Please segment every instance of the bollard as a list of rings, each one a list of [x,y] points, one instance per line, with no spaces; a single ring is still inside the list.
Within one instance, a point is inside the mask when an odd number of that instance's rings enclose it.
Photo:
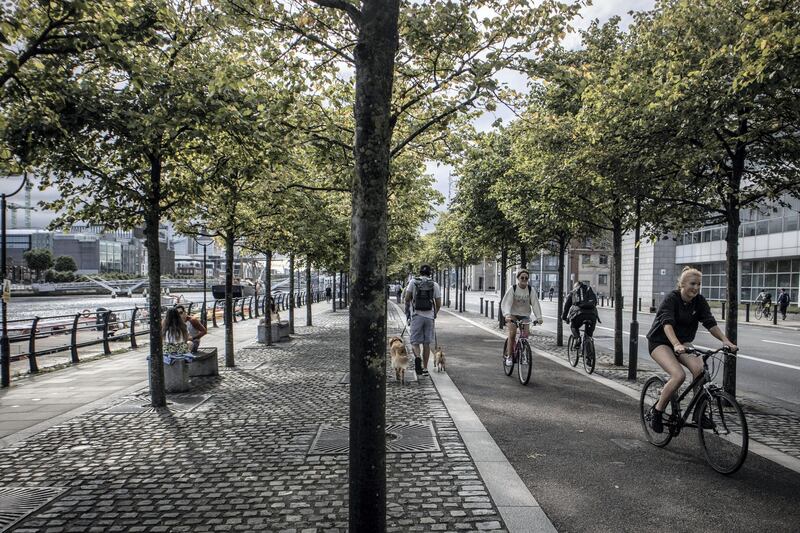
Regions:
[[[104,355],[111,355],[111,350],[109,342],[109,322],[112,311],[109,310],[104,313],[103,320],[102,331],[103,329],[103,343]]]
[[[132,312],[130,326],[130,337],[131,349],[137,349],[135,326],[136,322],[136,316],[139,309],[137,304],[134,308]],[[203,306],[204,320],[203,325],[206,326],[205,317],[205,303]]]
[[[489,314],[489,302],[487,301],[485,306],[484,307],[484,316],[488,318]]]
[[[610,297],[610,304],[609,304],[612,309],[614,306],[614,297]]]
[[[71,362],[74,364],[80,363],[79,362],[77,347],[77,336],[78,322],[81,316],[81,313],[76,313],[73,323],[71,335]]]
[[[746,303],[745,306],[745,322],[750,322],[750,303]]]
[[[483,314],[483,306],[484,298],[482,297],[480,297],[480,314]]]
[[[33,320],[30,333],[29,342],[28,356],[29,362],[29,369],[31,374],[35,374],[39,371],[36,359],[35,338],[36,340],[37,325],[40,317],[36,316]]]
[[[772,316],[772,321],[773,325],[777,325],[778,306],[777,305],[773,305],[771,306]]]
[[[638,299],[638,311],[641,312],[642,308],[642,299],[640,296]]]
[[[651,313],[655,313],[656,311],[656,307],[655,300],[654,296],[651,300],[650,314]]]
[[[724,320],[725,320],[726,303],[724,300],[721,304],[721,319]]]
[[[491,317],[492,321],[495,317],[494,308],[494,301],[492,301],[490,302],[491,308]]]
[[[216,310],[217,308],[217,302],[215,299],[212,306],[212,315],[213,327],[218,327],[217,320]]]

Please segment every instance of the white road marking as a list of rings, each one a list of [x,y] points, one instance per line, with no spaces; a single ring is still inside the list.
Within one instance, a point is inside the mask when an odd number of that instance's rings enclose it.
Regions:
[[[800,345],[776,341],[766,340],[762,339],[762,342],[774,344],[778,344],[783,345],[795,347],[800,347]]]

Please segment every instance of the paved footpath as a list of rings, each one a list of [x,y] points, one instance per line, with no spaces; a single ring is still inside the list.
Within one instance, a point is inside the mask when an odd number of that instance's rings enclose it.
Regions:
[[[220,376],[194,379],[191,393],[170,395],[168,409],[150,409],[141,357],[121,359],[116,356],[32,380],[21,380],[0,399],[1,419],[12,409],[7,396],[35,386],[44,397],[46,380],[66,381],[74,397],[87,403],[53,415],[53,419],[6,436],[0,451],[0,521],[0,530],[17,519],[16,532],[154,532],[253,531],[288,532],[347,531],[347,441],[340,438],[348,420],[348,352],[347,313],[315,305],[314,327],[299,326],[291,341],[273,346],[239,343],[235,369],[220,368]],[[387,431],[399,436],[387,456],[387,518],[389,531],[555,531],[547,518],[509,465],[453,385],[441,384],[444,402],[430,378],[422,378],[402,388],[389,378],[387,389]],[[114,382],[116,392],[103,399],[95,400],[112,366],[139,383]],[[12,514],[24,505],[31,509],[27,517]],[[403,323],[393,321],[389,333],[399,333]],[[465,442],[458,429],[470,431]],[[469,452],[478,453],[477,464]]]
[[[686,431],[661,450],[646,442],[639,420],[637,384],[628,384],[619,369],[612,366],[604,354],[595,377],[568,366],[563,350],[555,345],[553,335],[536,328],[531,336],[535,356],[531,384],[521,387],[515,375],[507,378],[502,371],[500,355],[502,343],[495,322],[478,314],[443,312],[436,324],[439,343],[447,347],[449,375],[558,531],[797,531],[800,518],[796,497],[800,490],[800,461],[793,455],[770,448],[764,434],[796,446],[799,426],[795,415],[780,414],[781,424],[761,420],[768,417],[757,410],[770,408],[747,403],[747,418],[754,438],[765,438],[763,443],[751,441],[751,452],[741,470],[732,476],[720,476],[705,463],[695,431]],[[788,434],[778,435],[781,427]]]

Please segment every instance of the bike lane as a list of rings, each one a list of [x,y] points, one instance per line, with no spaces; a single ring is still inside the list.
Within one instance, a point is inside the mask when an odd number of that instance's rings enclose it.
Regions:
[[[506,378],[501,366],[502,339],[445,311],[437,318],[437,336],[447,355],[447,372],[558,531],[797,531],[800,515],[796,502],[800,487],[800,475],[751,453],[741,470],[732,476],[717,475],[706,463],[694,428],[687,428],[663,450],[647,444],[639,421],[638,402],[577,372],[535,355],[530,385],[520,386],[516,373]]]

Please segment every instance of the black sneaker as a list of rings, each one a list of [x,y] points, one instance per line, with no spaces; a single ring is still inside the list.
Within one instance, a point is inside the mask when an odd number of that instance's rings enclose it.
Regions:
[[[414,365],[415,365],[415,372],[418,376],[423,374],[422,360],[420,357],[416,357]]]
[[[658,434],[663,433],[663,423],[662,418],[663,412],[653,408],[652,411],[651,427],[654,432]]]

